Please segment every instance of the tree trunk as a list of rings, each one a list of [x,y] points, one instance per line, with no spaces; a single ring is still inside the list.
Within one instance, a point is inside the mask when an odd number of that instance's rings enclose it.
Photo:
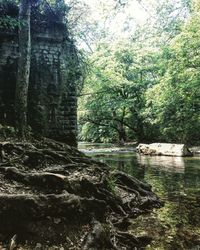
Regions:
[[[121,122],[119,122],[118,125],[118,132],[119,140],[119,144],[123,146],[127,138],[126,137],[126,132],[124,126],[125,125]]]
[[[30,57],[31,49],[30,26],[30,22],[31,4],[30,0],[21,0],[20,8],[19,13],[19,19],[20,23],[19,32],[19,51],[20,55],[18,63],[18,71],[16,87],[15,100],[16,124],[16,128],[18,133],[20,137],[25,137],[25,135],[27,124],[27,101],[29,81],[30,69]]]

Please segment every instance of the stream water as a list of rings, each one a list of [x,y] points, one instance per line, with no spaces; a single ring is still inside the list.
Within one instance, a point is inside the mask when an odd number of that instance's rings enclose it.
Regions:
[[[89,144],[83,143],[79,145],[79,149],[83,151],[87,154],[98,160],[107,163],[112,169],[118,169],[136,177],[141,180],[145,181],[152,185],[153,190],[161,199],[165,201],[165,206],[158,210],[154,210],[151,215],[143,215],[133,220],[130,230],[136,235],[147,235],[153,238],[152,243],[145,249],[156,249],[160,250],[164,249],[171,250],[187,249],[196,250],[200,250],[200,155],[186,158],[180,157],[158,156],[141,156],[134,152],[134,148],[128,148],[118,149],[109,144]]]

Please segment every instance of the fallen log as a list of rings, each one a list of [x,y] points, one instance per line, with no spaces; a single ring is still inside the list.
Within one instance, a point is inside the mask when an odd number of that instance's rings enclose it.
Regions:
[[[154,143],[150,144],[139,144],[137,148],[137,152],[144,155],[156,155],[175,156],[179,156],[183,157],[186,156],[190,156],[194,155],[192,153],[185,144],[180,144],[162,143]]]

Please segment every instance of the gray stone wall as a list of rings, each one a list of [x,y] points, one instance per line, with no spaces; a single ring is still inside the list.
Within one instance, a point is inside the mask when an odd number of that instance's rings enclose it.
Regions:
[[[62,22],[34,21],[32,24],[32,39],[31,62],[31,66],[28,105],[28,118],[29,124],[34,132],[51,138],[66,142],[71,145],[76,145],[77,125],[77,111],[76,80],[77,82],[76,71],[78,62],[75,48],[73,43],[69,38],[67,28]],[[14,99],[17,70],[17,63],[19,55],[18,50],[18,37],[16,31],[8,32],[4,32],[0,31],[0,118],[0,123],[6,123],[10,125],[14,125]]]

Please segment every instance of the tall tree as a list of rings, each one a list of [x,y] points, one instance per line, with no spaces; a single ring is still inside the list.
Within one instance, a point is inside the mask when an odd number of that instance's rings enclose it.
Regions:
[[[200,43],[200,32],[199,34],[200,26],[200,5],[198,1],[194,1],[193,8],[194,9],[191,17],[183,28],[181,33],[172,40],[170,46],[164,50],[162,58],[166,57],[165,66],[166,70],[163,76],[157,85],[153,86],[147,93],[147,101],[149,109],[149,120],[152,124],[154,128],[156,126],[160,129],[160,140],[181,142],[193,144],[198,144],[200,140],[199,128],[200,126],[200,69],[200,55],[199,51]]]
[[[16,87],[15,100],[16,122],[16,128],[19,135],[20,136],[25,137],[26,130],[27,124],[27,100],[29,83],[30,67],[31,40],[30,33],[30,26],[31,4],[31,0],[21,0],[19,12],[19,20],[21,24],[19,28],[19,51],[20,55],[18,63],[18,71]]]
[[[83,92],[83,96],[79,107],[80,111],[81,135],[80,133],[81,139],[103,141],[117,141],[122,143],[130,139],[137,139],[143,142],[146,129],[146,124],[144,124],[143,111],[145,104],[144,94],[147,88],[157,83],[157,79],[158,71],[156,63],[157,61],[157,54],[152,51],[141,49],[135,44],[122,42],[114,46],[102,44],[94,54],[90,57],[92,66],[92,70],[88,76]],[[81,112],[82,109],[86,112]]]

